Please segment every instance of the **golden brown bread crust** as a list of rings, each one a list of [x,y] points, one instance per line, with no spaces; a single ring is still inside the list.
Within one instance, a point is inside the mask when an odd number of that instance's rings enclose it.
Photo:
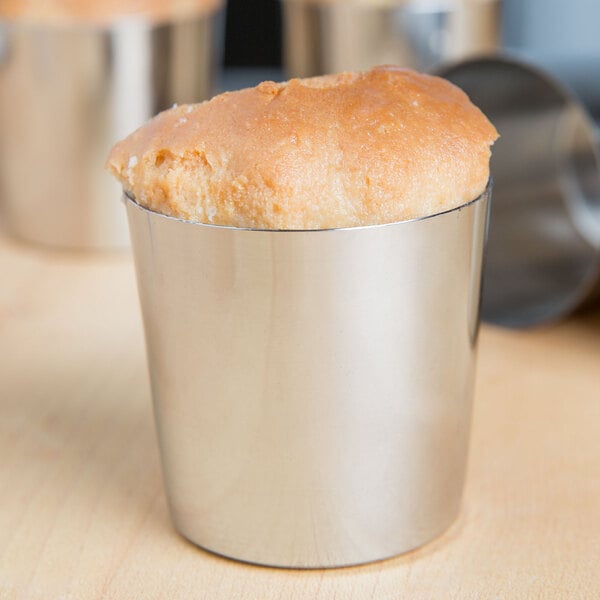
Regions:
[[[0,18],[47,23],[78,21],[105,23],[120,17],[135,15],[142,15],[156,21],[184,18],[197,14],[203,14],[214,11],[222,5],[225,0],[0,0]]]
[[[158,212],[198,222],[264,229],[319,229],[389,223],[438,213],[471,201],[483,192],[489,177],[490,146],[497,137],[496,130],[460,89],[442,79],[395,67],[379,67],[364,73],[348,73],[280,83],[265,82],[254,88],[223,94],[203,104],[180,106],[161,113],[114,147],[106,165],[140,204]]]

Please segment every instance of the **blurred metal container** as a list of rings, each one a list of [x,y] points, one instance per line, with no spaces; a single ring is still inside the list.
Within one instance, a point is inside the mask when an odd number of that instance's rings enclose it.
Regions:
[[[214,552],[248,562],[284,567],[332,567],[378,560],[413,549],[443,532],[457,516],[464,482],[469,435],[475,350],[479,319],[480,280],[489,191],[464,207],[423,219],[387,225],[315,231],[260,231],[190,223],[154,213],[126,199],[144,321],[155,412],[166,488],[173,520],[181,533],[195,543]]]
[[[600,138],[598,126],[600,115],[600,93],[594,93],[589,82],[598,72],[579,62],[555,65],[553,72],[561,77],[560,81],[540,68],[508,56],[492,56],[441,67],[437,73],[461,87],[486,114],[499,130],[501,137],[493,148],[492,163],[495,185],[485,269],[482,314],[485,320],[510,327],[523,327],[557,320],[584,305],[594,302],[600,295]]]
[[[214,12],[179,21],[154,23],[143,18],[121,18],[110,25],[38,23],[14,20],[0,23],[0,220],[7,231],[27,241],[67,248],[108,248],[128,245],[127,225],[119,205],[120,188],[102,169],[110,147],[157,112],[173,104],[203,100],[210,95],[212,78],[219,52],[221,12]]]
[[[376,65],[389,63],[424,70],[442,61],[459,59],[473,54],[495,50],[500,45],[501,13],[501,0],[283,0],[285,67],[289,76],[304,77],[350,70],[364,70]]]

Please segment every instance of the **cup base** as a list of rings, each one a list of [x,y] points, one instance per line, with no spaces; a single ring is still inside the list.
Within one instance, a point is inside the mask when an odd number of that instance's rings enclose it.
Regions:
[[[226,552],[203,544],[187,534],[179,527],[175,525],[176,532],[189,542],[201,550],[221,558],[253,566],[266,568],[304,570],[339,569],[357,567],[395,559],[419,550],[437,541],[457,524],[460,514],[460,509],[446,525],[438,532],[415,544],[408,545],[391,551],[374,554],[368,557],[349,557],[335,561],[327,562],[312,559],[308,557],[303,560],[273,560],[261,558],[257,556],[247,556],[242,553]]]

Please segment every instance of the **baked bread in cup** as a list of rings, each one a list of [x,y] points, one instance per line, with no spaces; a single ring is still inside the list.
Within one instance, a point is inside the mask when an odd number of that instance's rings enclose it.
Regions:
[[[393,66],[381,66],[363,73],[345,73],[279,83],[264,82],[253,88],[223,94],[201,104],[177,106],[158,115],[113,148],[106,165],[122,184],[125,192],[143,206],[157,212],[190,221],[235,227],[275,230],[307,230],[352,227],[388,223],[414,219],[450,210],[480,197],[489,179],[490,147],[498,135],[492,124],[462,91],[444,79]]]

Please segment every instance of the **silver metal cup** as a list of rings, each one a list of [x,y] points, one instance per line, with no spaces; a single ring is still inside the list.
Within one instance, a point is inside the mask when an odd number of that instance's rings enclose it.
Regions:
[[[585,64],[560,65],[563,75],[560,80],[538,67],[508,56],[493,56],[469,60],[440,68],[437,73],[460,86],[494,123],[501,135],[494,147],[492,159],[495,187],[485,271],[482,310],[483,319],[506,326],[521,327],[553,321],[600,297],[600,139],[598,126],[600,114],[600,95],[588,81],[594,70],[585,71]]]
[[[118,202],[110,202],[111,196],[117,199],[121,193],[119,187],[102,168],[111,146],[158,111],[175,103],[200,101],[208,97],[220,43],[219,26],[221,13],[214,13],[179,22],[153,23],[143,19],[127,18],[106,26],[86,24],[58,25],[13,21],[0,24],[0,218],[7,231],[27,241],[69,248],[98,248],[128,245],[127,224]]]
[[[478,328],[481,267],[490,190],[464,207],[423,219],[387,225],[315,231],[260,231],[190,223],[157,214],[126,200],[143,314],[158,434],[167,493],[174,524],[183,535],[204,548],[235,559],[272,566],[312,568],[342,566],[378,560],[413,549],[443,532],[457,516],[463,487],[470,423],[475,348]]]
[[[373,1],[359,0],[283,0],[284,60],[287,74],[296,78],[350,70],[364,70],[376,65],[391,63],[423,70],[444,60],[456,60],[473,54],[490,51],[499,47],[501,23],[501,0],[386,0]]]

